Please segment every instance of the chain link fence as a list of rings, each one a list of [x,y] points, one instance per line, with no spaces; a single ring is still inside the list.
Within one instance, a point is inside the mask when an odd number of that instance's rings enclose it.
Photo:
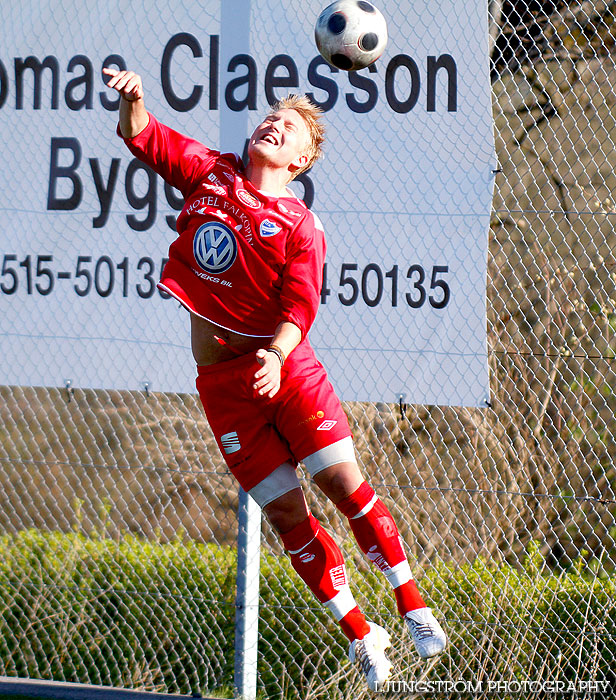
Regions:
[[[490,234],[487,300],[491,403],[485,410],[345,402],[362,470],[394,514],[408,548],[418,583],[448,629],[451,646],[441,658],[420,663],[410,648],[388,588],[364,560],[335,509],[304,479],[310,506],[345,550],[354,592],[368,617],[394,631],[392,695],[416,696],[431,692],[441,697],[528,697],[539,691],[577,697],[610,697],[616,686],[616,593],[613,578],[616,561],[616,445],[615,408],[616,296],[615,213],[616,2],[490,1],[491,68],[498,171]],[[221,697],[233,697],[237,488],[220,455],[195,395],[74,389],[1,386],[0,390],[0,583],[6,596],[0,603],[0,675],[43,678],[184,693],[215,692]],[[361,677],[346,661],[346,639],[293,572],[268,522],[263,523],[260,587],[259,648],[259,696],[266,698],[360,699],[368,695]]]

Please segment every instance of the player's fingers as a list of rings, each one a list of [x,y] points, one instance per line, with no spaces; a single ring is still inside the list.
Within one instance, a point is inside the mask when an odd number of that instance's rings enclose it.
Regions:
[[[124,83],[128,78],[131,72],[127,71],[120,71],[112,69],[103,69],[111,78],[107,84],[108,86],[116,89]]]
[[[135,82],[141,82],[141,78],[136,74],[132,71],[124,71],[118,76],[116,76],[116,80],[114,85],[115,89],[121,92],[127,92],[131,89],[127,86],[137,83]]]
[[[265,376],[268,372],[267,368],[265,367],[261,367],[263,368],[259,370],[255,373],[254,378],[256,380],[258,380]]]
[[[118,74],[115,74],[107,83],[107,87],[113,88],[115,89],[116,84],[119,78]]]
[[[273,373],[266,373],[262,378],[255,382],[254,387],[261,394],[262,394],[271,390],[271,388],[280,384],[279,378]]]
[[[267,392],[271,390],[272,386],[269,382],[257,390],[258,395],[261,396],[265,395]]]
[[[135,76],[135,77],[128,81],[123,91],[125,95],[130,95],[134,99],[138,99],[143,96],[143,93],[139,76]]]
[[[254,389],[260,389],[267,381],[267,375],[262,373],[261,372],[259,377],[258,378],[255,374],[255,381],[253,385]]]
[[[273,381],[271,377],[267,375],[262,378],[256,382],[255,381],[254,388],[257,390],[261,390],[265,388],[269,385],[273,383]]]
[[[129,81],[133,76],[131,72],[126,72],[120,76],[119,75],[115,85],[116,89],[121,91],[124,90]]]
[[[277,384],[267,393],[267,398],[272,398],[278,393],[280,386],[281,385]]]
[[[264,350],[258,350],[256,354],[256,358],[260,365],[263,367],[257,371],[254,376],[255,380],[263,377],[271,371],[271,366],[265,361],[273,355]],[[277,361],[278,362],[277,358],[273,358]]]
[[[140,87],[142,82],[141,77],[141,76],[137,74],[133,74],[129,79],[127,83],[127,87],[129,86],[133,89],[137,87]]]
[[[118,91],[122,91],[123,79],[124,77],[121,73],[111,78],[111,79],[107,84],[107,86],[114,89]]]

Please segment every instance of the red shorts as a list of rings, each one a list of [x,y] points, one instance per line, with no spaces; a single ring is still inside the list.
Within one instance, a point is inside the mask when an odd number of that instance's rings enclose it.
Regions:
[[[305,338],[287,359],[282,369],[280,391],[272,398],[258,396],[253,387],[255,374],[260,367],[253,353],[212,365],[198,367],[197,388],[209,423],[228,466],[246,492],[257,484],[284,462],[298,462],[321,449],[351,435],[347,418],[322,365],[316,358],[309,343]]]

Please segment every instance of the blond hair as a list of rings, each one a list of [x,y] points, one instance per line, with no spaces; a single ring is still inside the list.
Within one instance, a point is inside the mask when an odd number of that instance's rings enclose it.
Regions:
[[[271,106],[271,110],[268,116],[277,112],[283,109],[293,109],[301,116],[308,128],[309,136],[309,141],[306,153],[308,160],[307,164],[293,173],[293,178],[311,168],[318,159],[323,156],[322,147],[325,137],[325,127],[322,121],[323,111],[316,105],[305,95],[290,94],[286,97],[281,99]]]

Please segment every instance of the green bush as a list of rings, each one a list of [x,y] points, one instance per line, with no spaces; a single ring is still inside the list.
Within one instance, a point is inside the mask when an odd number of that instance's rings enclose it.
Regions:
[[[599,578],[576,565],[569,571],[556,574],[546,566],[539,553],[537,545],[533,543],[521,569],[504,564],[488,563],[480,559],[464,567],[436,566],[422,581],[422,586],[431,599],[438,601],[446,618],[451,643],[448,652],[434,668],[436,676],[450,677],[452,668],[458,669],[455,677],[473,681],[480,679],[530,681],[608,681],[611,687],[616,687],[614,660],[616,656],[616,585],[612,578]]]
[[[153,543],[128,535],[118,541],[74,534],[30,530],[0,538],[0,675],[42,678],[185,693],[217,690],[230,696],[234,681],[235,550],[185,541]],[[428,678],[480,680],[614,680],[613,660],[616,656],[616,595],[615,582],[586,575],[578,568],[558,576],[546,569],[533,550],[521,570],[477,560],[470,566],[435,566],[419,582],[427,600],[444,615],[451,642],[448,652],[429,668]],[[262,557],[259,674],[263,698],[358,698],[364,695],[363,684],[346,660],[347,642],[330,614],[319,605],[291,567],[288,558],[269,555]],[[366,568],[349,544],[349,571],[356,598],[369,617],[393,630],[393,656],[399,681],[426,677],[426,665],[417,661],[396,612],[393,597],[376,571]]]
[[[235,556],[231,550],[179,541],[168,544],[153,544],[128,535],[117,542],[77,534],[45,533],[31,530],[0,538],[0,586],[2,605],[0,620],[0,672],[9,675],[152,689],[171,689],[182,692],[219,685],[233,673],[233,645]]]

